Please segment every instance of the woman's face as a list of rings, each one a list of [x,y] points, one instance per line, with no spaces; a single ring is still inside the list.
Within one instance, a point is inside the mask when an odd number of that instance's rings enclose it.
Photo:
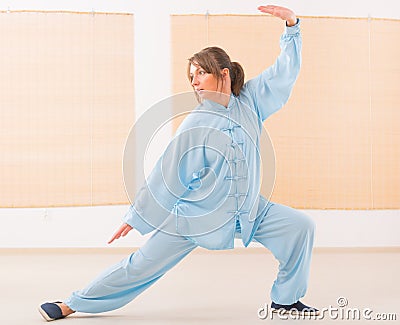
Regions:
[[[213,74],[207,73],[204,69],[197,65],[191,64],[190,69],[190,74],[191,84],[193,88],[200,97],[204,97],[207,92],[216,92],[221,91],[222,85]]]

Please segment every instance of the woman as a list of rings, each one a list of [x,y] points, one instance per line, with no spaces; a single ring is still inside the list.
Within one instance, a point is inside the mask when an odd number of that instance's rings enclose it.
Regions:
[[[98,313],[116,309],[125,305],[150,286],[194,249],[199,246],[211,249],[232,249],[235,235],[240,234],[245,246],[255,239],[270,250],[280,263],[279,272],[271,291],[272,309],[317,314],[318,310],[305,305],[299,301],[306,293],[314,234],[314,224],[309,217],[294,209],[270,202],[259,194],[260,174],[259,139],[263,121],[274,112],[281,108],[288,99],[299,72],[301,60],[301,47],[300,22],[290,9],[274,6],[260,6],[258,10],[286,20],[286,29],[281,38],[281,52],[275,64],[253,79],[244,84],[244,74],[241,65],[232,61],[222,49],[215,47],[206,48],[189,59],[188,76],[200,105],[191,112],[178,129],[177,134],[150,175],[147,182],[138,193],[122,225],[108,243],[128,234],[135,227],[142,235],[155,230],[154,234],[138,251],[104,272],[83,290],[75,292],[63,302],[45,303],[38,309],[47,321],[63,318],[74,312]],[[167,173],[163,172],[166,165],[169,169]]]

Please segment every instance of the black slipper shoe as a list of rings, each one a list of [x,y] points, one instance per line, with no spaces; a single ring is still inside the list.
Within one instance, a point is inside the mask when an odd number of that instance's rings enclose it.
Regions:
[[[39,311],[40,313],[46,321],[51,321],[61,319],[67,317],[62,315],[62,311],[60,307],[56,304],[58,303],[62,303],[57,301],[58,302],[48,303],[48,302],[43,304],[39,307]]]

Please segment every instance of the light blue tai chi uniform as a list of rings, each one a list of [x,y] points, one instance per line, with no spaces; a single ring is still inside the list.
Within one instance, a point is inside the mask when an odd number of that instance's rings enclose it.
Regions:
[[[143,234],[155,231],[148,241],[136,252],[104,272],[84,289],[73,293],[65,302],[71,309],[82,312],[95,313],[113,310],[124,306],[155,282],[194,249],[199,246],[209,249],[230,249],[234,247],[234,239],[238,234],[246,247],[251,241],[257,241],[270,250],[280,263],[279,272],[271,291],[271,298],[275,303],[288,305],[297,301],[306,294],[314,234],[314,223],[309,217],[301,212],[282,205],[270,202],[260,194],[260,154],[259,146],[263,121],[286,103],[299,73],[301,62],[301,46],[300,21],[294,26],[287,27],[280,40],[281,52],[275,64],[244,84],[239,96],[231,95],[227,108],[209,100],[204,101],[189,114],[178,129],[176,135],[155,166],[146,183],[139,191],[124,221]]]

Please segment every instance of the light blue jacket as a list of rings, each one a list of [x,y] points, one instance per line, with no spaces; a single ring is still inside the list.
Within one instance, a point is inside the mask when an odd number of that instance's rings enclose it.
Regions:
[[[178,129],[175,136],[155,166],[146,182],[137,194],[133,203],[123,220],[144,235],[158,228],[174,234],[185,236],[200,246],[210,249],[233,249],[236,230],[240,229],[242,239],[245,246],[249,244],[259,223],[270,203],[260,195],[260,166],[261,162],[260,139],[263,128],[262,122],[286,103],[299,73],[301,64],[301,47],[300,20],[295,26],[287,27],[280,40],[281,52],[275,63],[253,79],[246,82],[238,96],[231,95],[228,107],[206,100],[195,108],[185,119]]]

